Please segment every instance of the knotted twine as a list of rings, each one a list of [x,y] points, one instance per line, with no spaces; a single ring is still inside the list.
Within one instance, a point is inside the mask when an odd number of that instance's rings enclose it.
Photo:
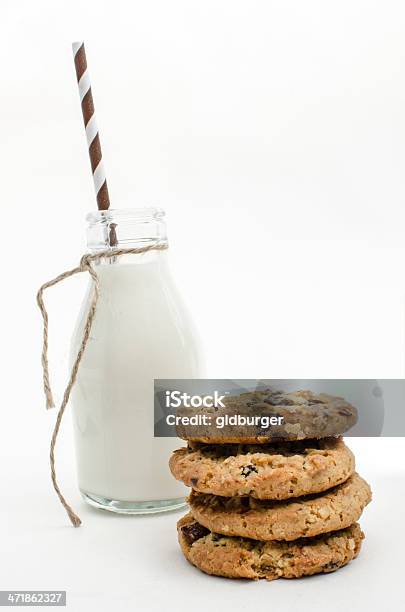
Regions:
[[[80,346],[71,370],[69,378],[57,416],[51,440],[50,451],[50,463],[52,483],[62,505],[65,509],[73,526],[78,528],[81,524],[81,520],[66,500],[62,493],[58,484],[55,467],[55,446],[62,419],[78,374],[79,366],[89,339],[91,330],[95,315],[100,291],[99,278],[92,264],[99,261],[103,258],[119,257],[130,254],[139,255],[154,250],[164,250],[168,248],[167,243],[158,243],[144,247],[123,249],[107,250],[93,254],[86,254],[82,257],[78,266],[59,275],[41,286],[37,294],[37,302],[43,318],[43,343],[42,354],[43,384],[47,409],[55,407],[49,374],[48,351],[48,314],[44,302],[43,295],[46,290],[68,278],[83,272],[88,272],[93,282],[93,289],[92,296]]]

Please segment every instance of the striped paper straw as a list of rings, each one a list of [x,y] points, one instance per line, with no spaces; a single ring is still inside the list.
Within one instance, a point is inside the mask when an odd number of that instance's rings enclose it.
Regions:
[[[106,210],[110,207],[110,203],[105,172],[102,158],[102,154],[98,129],[95,117],[94,106],[84,44],[83,42],[75,42],[72,45],[82,111],[86,133],[89,153],[98,208],[100,210]]]

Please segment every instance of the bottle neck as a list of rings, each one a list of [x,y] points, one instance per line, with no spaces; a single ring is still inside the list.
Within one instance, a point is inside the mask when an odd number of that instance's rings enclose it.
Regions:
[[[164,210],[155,208],[145,208],[141,209],[111,209],[104,211],[96,211],[89,214],[86,219],[88,223],[87,232],[87,246],[92,253],[110,250],[113,256],[115,249],[123,249],[140,248],[157,244],[167,245],[167,236]]]

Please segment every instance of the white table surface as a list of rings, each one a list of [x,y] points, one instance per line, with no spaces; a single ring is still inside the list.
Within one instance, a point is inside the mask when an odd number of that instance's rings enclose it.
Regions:
[[[1,512],[1,589],[62,589],[67,591],[68,609],[80,611],[179,610],[207,611],[207,606],[227,610],[252,610],[264,606],[287,611],[383,610],[387,612],[404,609],[405,601],[403,582],[405,537],[404,533],[405,465],[402,454],[403,439],[353,439],[348,442],[356,453],[358,469],[372,484],[374,499],[365,511],[361,523],[367,536],[360,557],[345,568],[332,574],[291,581],[283,580],[268,582],[233,581],[204,575],[185,561],[177,544],[175,524],[182,512],[146,517],[124,517],[92,509],[82,502],[74,486],[74,475],[68,473],[62,460],[61,470],[66,493],[84,520],[80,529],[70,527],[63,510],[52,493],[47,475],[47,461],[21,459],[10,462],[3,478],[4,497]]]

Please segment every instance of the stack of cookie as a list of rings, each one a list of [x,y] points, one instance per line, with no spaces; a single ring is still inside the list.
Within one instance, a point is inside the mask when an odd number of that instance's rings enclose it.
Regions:
[[[179,435],[188,440],[188,446],[175,451],[170,460],[170,467],[175,478],[193,488],[189,499],[190,512],[178,522],[179,542],[185,557],[193,564],[208,574],[237,578],[265,579],[291,578],[333,571],[345,565],[358,555],[364,536],[357,521],[371,498],[370,486],[355,472],[355,458],[340,436],[357,421],[356,410],[342,399],[306,391],[287,393],[268,390],[243,394],[235,400],[240,413],[245,408],[257,414],[272,413],[284,417],[285,428],[277,430],[277,441],[270,431],[247,429],[237,435],[230,430],[222,431],[218,438],[215,428],[208,431],[179,430]],[[235,404],[229,401],[224,409],[217,410],[215,414],[235,412]]]

